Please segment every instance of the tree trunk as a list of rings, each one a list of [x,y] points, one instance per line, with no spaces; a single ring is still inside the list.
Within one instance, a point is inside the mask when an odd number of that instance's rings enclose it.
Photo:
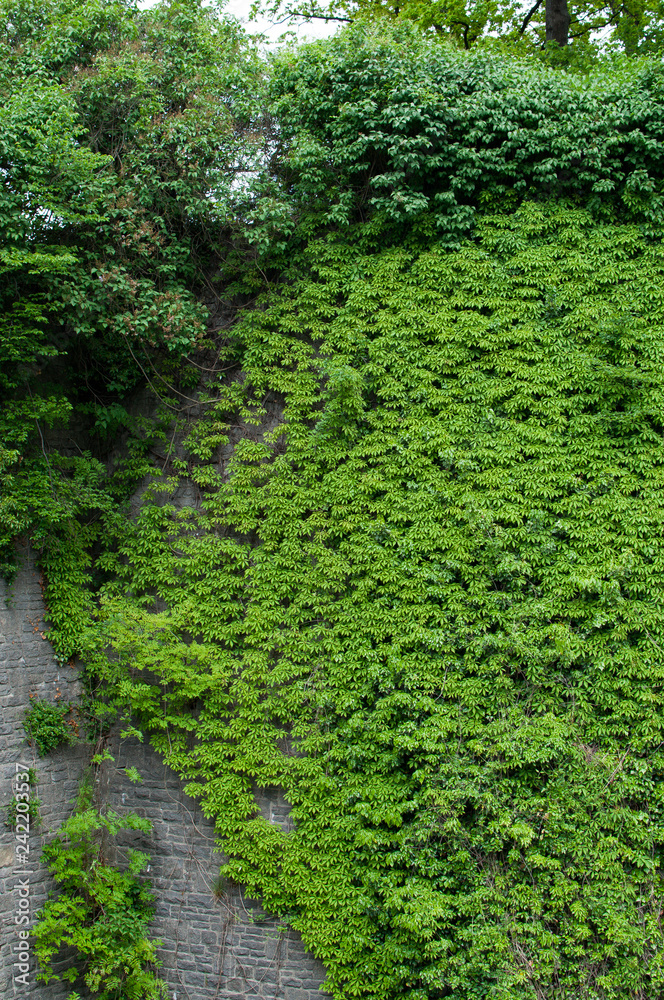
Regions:
[[[570,17],[567,4],[567,0],[546,0],[545,29],[546,27],[546,42],[553,41],[560,46],[566,46],[568,43],[568,36],[570,21]]]

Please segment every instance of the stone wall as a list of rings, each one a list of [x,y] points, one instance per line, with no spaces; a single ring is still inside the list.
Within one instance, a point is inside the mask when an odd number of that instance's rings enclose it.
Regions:
[[[113,734],[109,745],[116,762],[104,765],[99,777],[99,795],[119,812],[131,810],[148,818],[154,824],[151,836],[132,835],[123,846],[138,846],[150,854],[149,876],[157,898],[152,933],[163,941],[159,951],[170,1000],[237,1000],[254,997],[263,1000],[313,1000],[325,996],[319,989],[325,969],[305,951],[298,935],[262,911],[259,902],[245,898],[241,890],[218,885],[220,858],[215,850],[212,825],[183,791],[178,777],[167,769],[149,746]],[[0,915],[3,931],[0,947],[0,997],[29,996],[34,1000],[64,1000],[70,990],[69,986],[36,984],[34,960],[30,962],[29,987],[17,986],[13,977],[14,915],[18,901],[13,834],[4,824],[17,760],[37,770],[41,825],[31,833],[29,877],[31,911],[33,918],[53,884],[39,859],[43,845],[71,812],[80,781],[88,765],[90,749],[83,744],[38,759],[25,741],[22,721],[31,696],[49,700],[75,701],[78,693],[76,670],[56,664],[46,633],[40,578],[30,551],[22,549],[22,569],[8,593],[0,592],[0,695],[2,711],[0,726]],[[264,789],[256,799],[267,820],[288,826],[288,807],[278,789]],[[143,779],[139,785],[130,783],[123,768],[136,766]]]

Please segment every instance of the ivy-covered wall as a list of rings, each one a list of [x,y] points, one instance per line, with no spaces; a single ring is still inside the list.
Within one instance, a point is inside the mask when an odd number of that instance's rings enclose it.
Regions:
[[[165,993],[150,967],[148,860],[128,847],[151,835],[138,795],[158,804],[155,826],[176,844],[175,887],[211,863],[211,830],[226,859],[214,892],[239,885],[289,930],[264,972],[269,989],[310,989],[271,979],[298,932],[337,1000],[650,1000],[664,991],[664,251],[664,74],[660,58],[586,46],[540,51],[485,37],[469,53],[401,21],[362,18],[326,41],[267,53],[216,6],[196,0],[165,0],[144,11],[131,0],[0,0],[0,344],[8,361],[0,369],[0,562],[11,580],[17,540],[30,538],[43,579],[55,678],[75,654],[81,666],[78,717],[61,713],[52,683],[35,702],[29,723],[36,748],[67,737],[75,717],[91,762],[75,816],[54,832],[47,858],[60,892],[33,931],[45,968],[106,995],[121,990],[152,1000]],[[169,921],[181,905],[164,866],[155,872]],[[277,923],[235,941],[274,942]],[[281,801],[260,790],[277,787],[291,807],[286,825]]]
[[[57,829],[71,811],[89,756],[87,749],[80,747],[57,751],[49,758],[38,758],[26,739],[23,720],[33,697],[51,702],[77,700],[80,693],[77,672],[68,665],[62,666],[55,661],[52,648],[46,637],[45,609],[40,585],[43,579],[30,548],[24,545],[17,550],[21,569],[12,587],[0,584],[0,648],[2,709],[0,815],[0,847],[1,873],[0,912],[3,930],[1,946],[2,965],[0,992],[7,997],[20,994],[14,987],[17,936],[14,918],[18,910],[16,839],[14,832],[7,824],[17,763],[26,764],[35,769],[38,782],[31,790],[31,797],[39,799],[38,816],[31,817],[29,899],[33,919],[52,886],[44,864],[40,860],[41,850],[51,830]],[[33,957],[28,995],[63,998],[68,994],[63,983],[47,987],[36,984],[36,964]]]
[[[120,847],[136,846],[150,854],[150,869],[146,874],[157,898],[151,933],[162,941],[158,951],[170,996],[183,1000],[236,1000],[252,996],[264,1000],[315,1000],[325,971],[305,950],[298,935],[264,913],[258,901],[248,898],[239,886],[218,881],[220,857],[215,849],[213,824],[202,815],[197,803],[185,794],[177,776],[166,768],[151,748],[132,739],[120,740],[117,727],[108,742],[116,761],[103,763],[98,772],[100,801],[122,813],[131,810],[152,821],[151,835],[125,835]],[[0,993],[3,997],[30,996],[37,1000],[64,1000],[72,990],[66,983],[37,983],[34,955],[30,963],[29,988],[15,987],[14,917],[18,900],[14,833],[5,825],[17,760],[32,767],[38,778],[31,795],[39,800],[38,819],[30,838],[29,896],[33,918],[54,887],[40,853],[73,810],[90,757],[90,748],[82,745],[61,748],[42,758],[26,741],[22,722],[32,696],[50,701],[76,701],[79,695],[77,670],[70,666],[58,666],[46,637],[45,609],[34,554],[25,545],[18,553],[20,569],[12,587],[2,587],[0,611],[0,697],[2,701],[2,731],[0,735],[0,919],[2,927]],[[259,806],[271,823],[288,824],[288,807],[277,789],[267,789],[257,793]],[[137,767],[143,780],[138,785],[126,779],[125,767]],[[56,967],[65,969],[73,956],[67,952]]]

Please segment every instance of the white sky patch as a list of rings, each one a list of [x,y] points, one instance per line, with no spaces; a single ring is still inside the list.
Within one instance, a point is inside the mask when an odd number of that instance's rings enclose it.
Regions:
[[[251,4],[251,0],[229,0],[224,8],[225,12],[238,18],[250,33],[259,32],[266,35],[270,42],[276,43],[285,32],[292,32],[300,40],[328,37],[336,32],[340,22],[312,21],[308,23],[302,23],[289,25],[286,21],[277,22],[264,18],[259,18],[255,21],[248,21]]]

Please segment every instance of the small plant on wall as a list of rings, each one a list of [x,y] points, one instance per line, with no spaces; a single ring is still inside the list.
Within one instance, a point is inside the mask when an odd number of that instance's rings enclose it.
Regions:
[[[41,700],[34,700],[26,715],[24,722],[24,729],[30,741],[34,743],[40,756],[44,756],[50,753],[62,745],[70,745],[73,741],[73,732],[66,719],[70,706],[56,704]]]
[[[43,856],[57,885],[57,894],[52,894],[39,914],[34,930],[35,951],[40,968],[38,979],[45,983],[55,980],[84,983],[91,994],[101,1000],[114,1000],[124,997],[134,1000],[165,1000],[166,989],[153,970],[157,965],[156,948],[161,942],[148,939],[147,928],[153,913],[153,895],[141,874],[150,859],[142,851],[127,850],[122,869],[110,863],[107,848],[121,830],[139,830],[147,833],[151,828],[149,821],[134,814],[120,816],[112,811],[101,811],[93,806],[89,788],[84,788],[76,812],[63,825],[54,840],[45,848]],[[74,948],[77,955],[65,971],[56,971],[54,963],[64,948]]]

